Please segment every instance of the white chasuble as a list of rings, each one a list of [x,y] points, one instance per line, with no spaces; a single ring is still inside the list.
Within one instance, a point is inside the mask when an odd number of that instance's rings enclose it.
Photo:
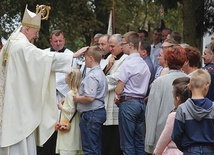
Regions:
[[[57,121],[57,117],[56,92],[55,88],[56,83],[55,78],[55,71],[60,72],[69,73],[71,68],[73,54],[62,54],[49,52],[38,48],[29,42],[27,38],[20,32],[16,37],[11,39],[8,45],[7,52],[8,50],[8,58],[6,66],[2,66],[3,56],[3,52],[0,53],[0,115],[1,113],[0,122],[0,143],[2,147],[7,147],[18,143],[25,139],[35,131],[36,135],[37,145],[43,145],[52,134],[54,131],[54,126]]]

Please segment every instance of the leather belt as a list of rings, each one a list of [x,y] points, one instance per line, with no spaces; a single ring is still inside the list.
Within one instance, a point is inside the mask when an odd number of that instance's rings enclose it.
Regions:
[[[137,97],[127,96],[121,96],[119,102],[123,102],[129,100],[137,100],[144,101],[144,98]]]

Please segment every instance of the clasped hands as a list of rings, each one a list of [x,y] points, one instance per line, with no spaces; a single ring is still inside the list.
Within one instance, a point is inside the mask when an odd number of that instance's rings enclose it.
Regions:
[[[114,64],[116,56],[112,55],[109,59],[107,67],[110,66],[112,66]]]
[[[110,59],[109,57],[108,63],[105,69],[105,73],[107,73],[111,68],[115,62],[115,60],[116,56],[112,55],[111,55]]]

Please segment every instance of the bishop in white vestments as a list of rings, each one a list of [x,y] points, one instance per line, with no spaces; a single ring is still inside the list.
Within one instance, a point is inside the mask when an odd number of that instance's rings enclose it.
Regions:
[[[0,53],[0,146],[1,144],[0,153],[2,155],[36,155],[36,145],[42,146],[54,131],[54,126],[57,120],[56,89],[55,72],[70,73],[72,62],[73,57],[77,57],[83,54],[86,48],[83,48],[73,54],[66,54],[54,53],[39,49],[31,43],[34,39],[38,37],[39,33],[41,18],[41,12],[37,14],[29,11],[26,7],[22,23],[19,29],[13,34],[11,36]]]

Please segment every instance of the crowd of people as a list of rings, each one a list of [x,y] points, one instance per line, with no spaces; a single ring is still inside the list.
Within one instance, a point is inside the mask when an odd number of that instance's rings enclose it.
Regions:
[[[124,34],[116,34],[110,35],[97,33],[94,38],[94,45],[82,48],[75,53],[65,47],[66,41],[62,30],[52,30],[50,37],[50,48],[42,50],[33,45],[33,40],[39,37],[39,31],[41,23],[41,12],[37,14],[30,11],[26,7],[21,26],[10,36],[0,53],[0,69],[1,73],[0,84],[0,155],[52,155],[57,154],[66,155],[171,155],[214,154],[214,33],[211,37],[211,42],[206,46],[202,56],[198,49],[187,44],[183,44],[181,34],[169,28],[161,29],[155,28],[152,33],[152,44],[150,44],[148,32],[144,30],[137,32],[131,31]],[[84,63],[77,58],[84,56]],[[204,65],[201,64],[203,58]]]

